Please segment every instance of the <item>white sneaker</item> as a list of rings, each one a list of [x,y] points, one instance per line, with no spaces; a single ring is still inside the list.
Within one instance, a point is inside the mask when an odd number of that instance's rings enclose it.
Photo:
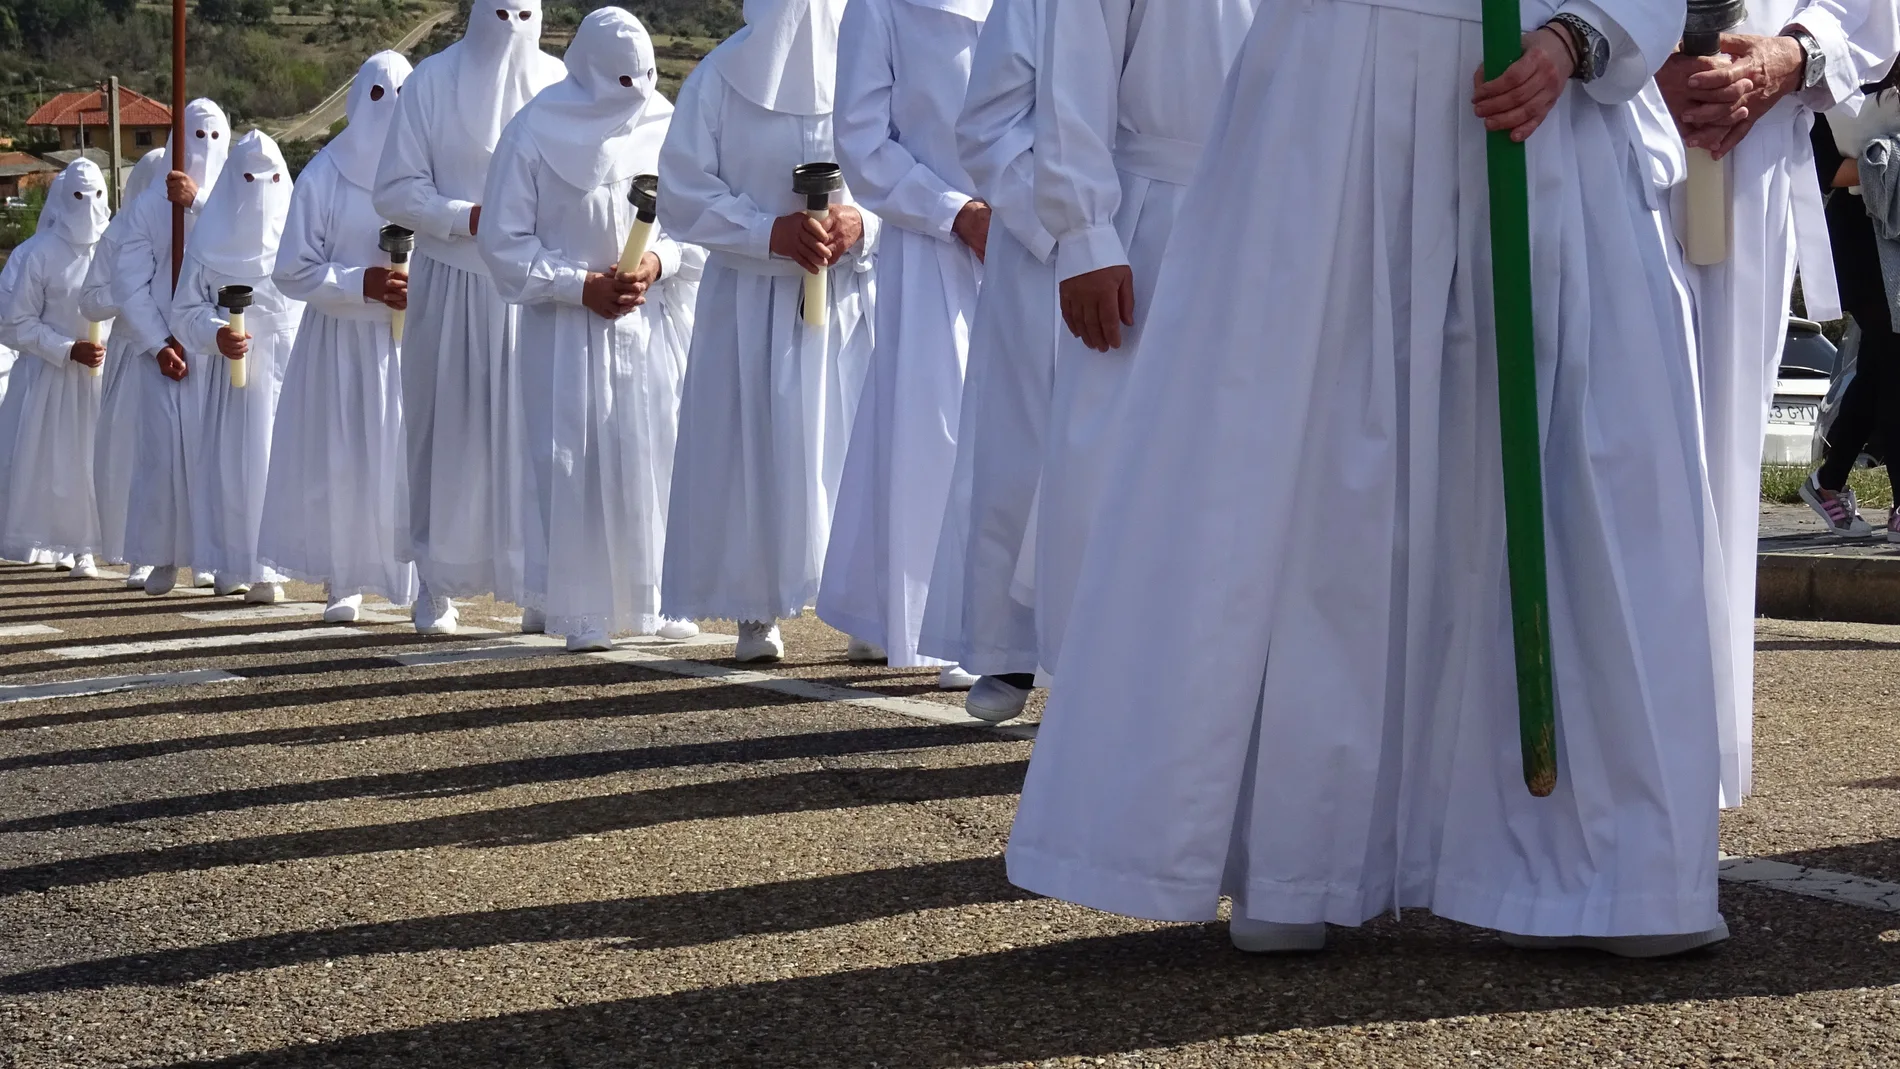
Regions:
[[[64,571],[70,571],[75,567],[76,561],[74,556],[69,554],[57,556],[53,563],[55,570]]]
[[[167,566],[150,568],[141,587],[150,596],[161,596],[170,592],[176,584],[180,569]]]
[[[785,648],[778,623],[740,622],[739,635],[735,651],[735,659],[742,663],[775,662],[784,658]]]
[[[420,587],[413,613],[413,621],[417,633],[427,635],[454,635],[458,629],[458,613],[451,599],[432,595],[425,585]]]
[[[1327,937],[1327,926],[1323,923],[1293,924],[1258,921],[1242,917],[1234,917],[1229,924],[1230,941],[1235,948],[1246,953],[1257,954],[1308,953],[1324,949]]]
[[[524,634],[541,634],[546,632],[546,616],[543,610],[528,608],[524,608],[520,630]]]
[[[849,642],[846,654],[849,661],[853,663],[874,663],[888,660],[887,651],[882,647],[865,640],[852,637]]]
[[[1030,695],[1030,690],[1018,688],[996,676],[983,676],[971,689],[965,700],[965,709],[972,717],[991,723],[1000,723],[1013,719],[1021,714]]]
[[[322,618],[326,623],[345,623],[354,622],[358,619],[363,597],[359,594],[338,598],[329,596]]]
[[[223,575],[219,574],[213,576],[213,590],[215,595],[221,597],[247,593],[250,589],[250,584],[239,581],[227,582]]]
[[[142,566],[131,569],[124,584],[127,590],[141,590],[145,588],[147,581],[155,570],[150,566]]]
[[[191,572],[191,581],[188,585],[195,588],[210,588],[215,586],[216,578],[212,572]]]
[[[939,689],[946,691],[971,691],[980,678],[957,665],[944,666],[940,673]]]
[[[1714,928],[1701,932],[1664,935],[1646,935],[1611,937],[1574,936],[1568,937],[1540,937],[1500,933],[1502,940],[1506,945],[1521,949],[1537,950],[1587,949],[1600,951],[1624,958],[1647,959],[1670,957],[1718,944],[1730,938],[1729,930],[1724,919]]]
[[[72,569],[70,577],[74,579],[85,579],[90,580],[99,578],[99,573],[94,556],[90,554],[83,554],[78,556]]]
[[[276,604],[284,599],[284,593],[281,583],[275,582],[262,582],[250,586],[245,595],[244,600],[248,603],[265,605]]]
[[[682,641],[696,637],[702,632],[696,622],[685,620],[666,620],[656,633],[658,637],[672,641]]]
[[[1818,484],[1818,470],[1799,487],[1799,496],[1824,522],[1831,533],[1854,537],[1867,537],[1873,535],[1874,529],[1860,514],[1855,493],[1850,487],[1836,493],[1825,490]]]
[[[610,637],[606,631],[598,629],[591,629],[581,633],[567,635],[566,640],[566,651],[572,653],[585,653],[610,651],[613,647]]]

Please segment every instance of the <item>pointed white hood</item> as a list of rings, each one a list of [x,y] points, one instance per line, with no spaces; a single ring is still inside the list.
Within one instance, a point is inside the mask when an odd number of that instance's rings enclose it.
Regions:
[[[457,108],[468,136],[491,151],[508,121],[546,84],[537,77],[537,60],[543,58],[539,45],[543,24],[540,0],[474,0],[463,39],[455,47]]]
[[[545,90],[532,101],[521,117],[542,157],[565,182],[585,191],[644,173],[655,173],[673,108],[657,91],[657,71],[651,39],[636,17],[618,7],[597,8],[584,19],[566,54],[567,78]]]
[[[373,189],[389,126],[394,116],[401,88],[413,69],[407,58],[394,51],[383,51],[372,56],[362,65],[350,87],[346,102],[347,125],[325,146],[324,153],[349,182],[365,189]]]
[[[815,115],[831,113],[836,74],[838,31],[846,0],[744,0],[743,9],[746,25],[715,51],[718,72],[738,93],[767,110],[788,114]]]
[[[77,247],[86,248],[98,241],[110,219],[104,175],[95,163],[82,158],[67,166],[49,186],[46,204],[41,214],[39,227],[58,236]]]
[[[253,129],[234,145],[221,178],[204,208],[191,235],[188,251],[206,266],[225,276],[254,277],[272,274],[294,186],[279,147],[269,136]]]
[[[185,142],[182,152],[182,165],[170,161],[170,169],[183,170],[208,195],[215,187],[232,144],[229,120],[219,106],[209,99],[200,98],[187,105],[184,116]],[[165,197],[164,181],[155,181],[151,187],[160,198]]]
[[[156,182],[162,182],[168,167],[168,149],[156,148],[150,150],[135,164],[127,178],[121,201],[122,206],[131,204]]]

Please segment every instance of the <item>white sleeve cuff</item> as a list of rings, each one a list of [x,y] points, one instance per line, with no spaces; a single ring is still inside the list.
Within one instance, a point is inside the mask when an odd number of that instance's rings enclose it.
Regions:
[[[1057,239],[1056,265],[1058,279],[1065,280],[1105,268],[1128,265],[1130,261],[1118,231],[1112,226],[1099,226],[1062,236]]]

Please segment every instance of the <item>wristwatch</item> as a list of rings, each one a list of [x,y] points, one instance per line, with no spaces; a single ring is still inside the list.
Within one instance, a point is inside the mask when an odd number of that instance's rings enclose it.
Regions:
[[[1605,73],[1610,63],[1610,49],[1607,37],[1584,18],[1566,11],[1551,17],[1549,24],[1558,25],[1569,31],[1567,35],[1573,50],[1574,69],[1572,77],[1584,83],[1593,81]]]
[[[1801,48],[1803,56],[1802,89],[1813,89],[1822,83],[1826,74],[1826,56],[1815,37],[1805,29],[1797,25],[1788,28],[1780,35],[1793,39]]]

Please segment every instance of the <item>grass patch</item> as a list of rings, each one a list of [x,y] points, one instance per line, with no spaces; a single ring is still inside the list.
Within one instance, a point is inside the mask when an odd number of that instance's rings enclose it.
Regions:
[[[1800,504],[1799,489],[1812,470],[1806,466],[1765,464],[1762,468],[1762,482],[1761,497],[1764,502],[1779,504]],[[1857,468],[1850,473],[1849,486],[1854,492],[1859,503],[1864,508],[1890,508],[1894,502],[1886,467],[1869,468]]]

